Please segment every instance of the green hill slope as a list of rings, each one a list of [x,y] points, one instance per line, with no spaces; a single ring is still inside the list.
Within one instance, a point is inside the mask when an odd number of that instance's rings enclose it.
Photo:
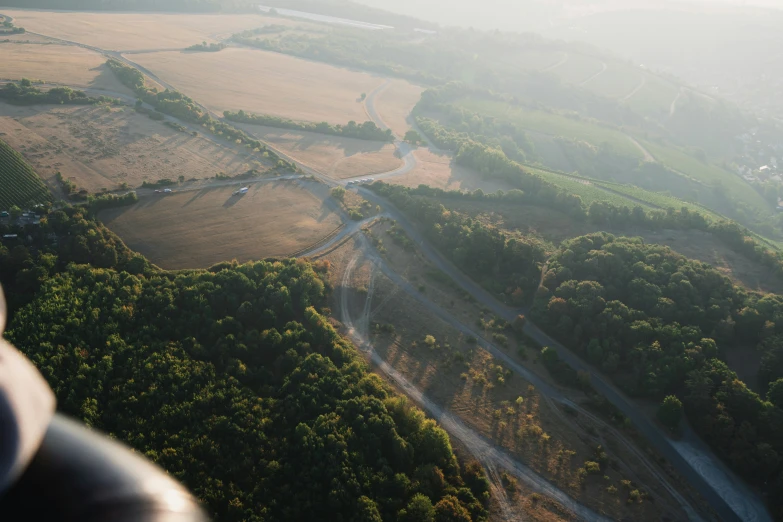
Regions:
[[[48,190],[40,178],[22,156],[0,139],[0,210],[6,210],[15,205],[23,208],[48,201],[52,198]]]

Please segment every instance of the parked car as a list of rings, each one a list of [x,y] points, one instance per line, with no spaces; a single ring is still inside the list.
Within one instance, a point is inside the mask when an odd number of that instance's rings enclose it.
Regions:
[[[6,211],[2,211],[1,213],[0,211],[0,217],[9,217],[10,213]]]

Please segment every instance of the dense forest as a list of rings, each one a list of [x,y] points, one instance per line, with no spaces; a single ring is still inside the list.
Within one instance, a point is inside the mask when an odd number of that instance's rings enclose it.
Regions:
[[[316,123],[291,120],[270,115],[257,115],[240,110],[236,112],[224,111],[224,115],[227,120],[243,123],[312,132],[334,135],[350,138],[389,142],[393,142],[394,138],[390,129],[382,130],[373,121],[368,121],[358,124],[354,121],[350,121],[345,125],[332,125],[325,121]]]
[[[456,265],[491,291],[502,295],[512,303],[519,305],[531,298],[539,283],[541,266],[546,258],[546,252],[542,245],[533,239],[509,237],[498,229],[484,225],[479,221],[445,209],[442,205],[419,195],[430,196],[437,193],[428,187],[421,187],[415,191],[394,185],[376,183],[371,186],[375,192],[389,199],[419,225],[426,236]],[[510,201],[521,202],[524,195],[521,191],[513,191],[504,196]]]
[[[55,391],[60,409],[130,444],[190,487],[217,520],[485,521],[489,485],[479,464],[459,464],[445,432],[370,372],[354,347],[339,336],[319,309],[328,290],[320,276],[329,267],[293,260],[219,264],[205,271],[164,272],[127,249],[112,233],[91,219],[85,208],[64,208],[43,216],[41,227],[30,227],[31,242],[0,245],[0,280],[7,288],[14,312],[7,337],[34,361]]]
[[[687,259],[667,247],[645,244],[640,239],[620,238],[602,232],[569,240],[550,261],[532,315],[545,330],[607,373],[627,393],[659,400],[672,393],[682,398],[687,413],[697,431],[735,469],[749,481],[767,490],[779,518],[783,517],[783,438],[779,437],[783,426],[783,398],[769,393],[770,388],[783,389],[783,296],[763,295],[743,290],[709,265]],[[761,352],[762,361],[757,384],[763,395],[752,392],[722,360],[728,348]]]

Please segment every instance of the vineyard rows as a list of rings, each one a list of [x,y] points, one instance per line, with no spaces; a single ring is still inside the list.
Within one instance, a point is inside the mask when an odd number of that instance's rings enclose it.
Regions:
[[[37,203],[43,203],[51,199],[48,189],[37,174],[21,155],[0,139],[0,210],[8,210],[11,206],[16,205],[24,209],[28,208]]]

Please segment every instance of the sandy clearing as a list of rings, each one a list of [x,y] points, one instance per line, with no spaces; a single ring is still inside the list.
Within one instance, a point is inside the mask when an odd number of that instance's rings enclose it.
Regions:
[[[348,178],[363,175],[371,175],[390,171],[402,165],[402,160],[395,155],[395,149],[392,144],[331,136],[307,132],[298,132],[261,126],[238,124],[241,128],[259,139],[267,142],[306,165],[334,178]]]
[[[132,95],[131,91],[124,87],[105,66],[106,58],[98,53],[74,46],[27,44],[0,44],[0,78],[16,80],[23,78],[36,79],[64,84],[73,87],[79,87],[101,89]]]
[[[506,183],[484,178],[479,173],[464,167],[452,164],[452,158],[447,155],[440,155],[432,152],[428,149],[420,148],[413,152],[419,164],[414,170],[406,174],[389,178],[384,181],[393,184],[397,184],[409,187],[417,187],[421,184],[446,190],[469,190],[482,189],[485,193],[495,192],[499,190],[509,190],[513,188]]]
[[[182,175],[187,179],[211,177],[220,172],[233,175],[245,172],[251,168],[263,168],[248,151],[227,146],[220,146],[202,136],[194,137],[187,133],[181,133],[128,109],[109,109],[102,107],[78,106],[47,106],[19,107],[0,103],[0,136],[13,147],[21,152],[50,186],[55,186],[55,173],[59,171],[79,187],[94,192],[104,189],[115,190],[123,181],[132,187],[140,186],[144,180],[154,181],[164,177],[175,179]]]
[[[413,108],[419,100],[424,88],[410,83],[406,81],[396,79],[390,81],[389,85],[379,94],[375,102],[377,111],[386,124],[398,136],[403,137],[405,133],[411,128],[407,120]]]
[[[132,59],[178,89],[216,112],[242,109],[249,112],[269,114],[298,120],[344,124],[351,120],[363,122],[369,119],[359,98],[362,92],[369,92],[382,83],[383,79],[366,73],[356,72],[277,53],[249,49],[229,48],[217,53],[197,53],[165,52],[133,55]]]
[[[281,181],[251,185],[248,193],[243,196],[231,196],[236,187],[221,187],[144,198],[134,206],[107,210],[100,213],[100,219],[132,248],[149,258],[152,262],[166,269],[203,268],[222,261],[236,259],[241,262],[275,256],[285,256],[316,242],[340,226],[339,217],[325,206],[322,199],[295,183]],[[329,192],[324,188],[324,198]]]
[[[14,17],[15,24],[33,32],[111,50],[133,50],[187,47],[205,40],[212,41],[227,37],[236,32],[272,24],[292,26],[306,26],[307,23],[252,14],[219,14],[139,13],[71,12],[1,9],[2,13]]]

